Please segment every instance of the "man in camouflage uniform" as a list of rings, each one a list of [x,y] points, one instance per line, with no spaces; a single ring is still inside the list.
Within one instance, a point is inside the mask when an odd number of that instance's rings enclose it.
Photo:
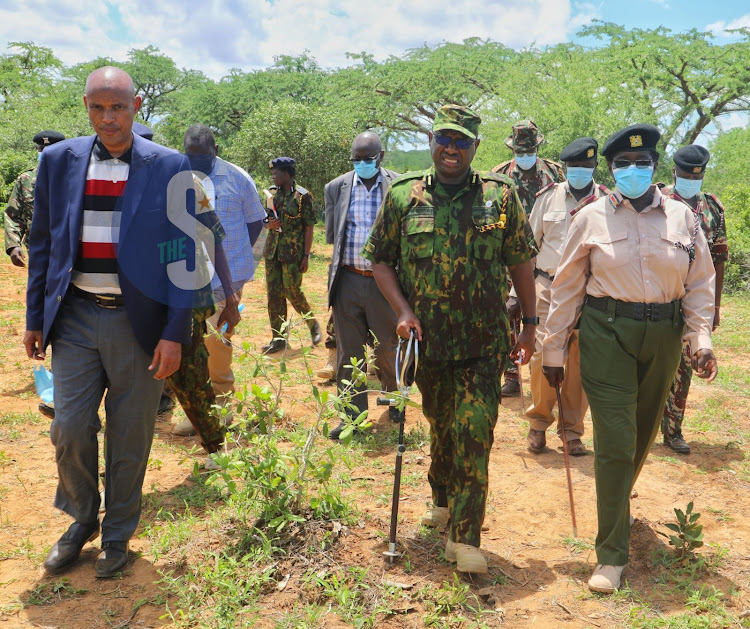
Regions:
[[[725,263],[728,259],[728,249],[723,206],[714,194],[701,191],[701,185],[710,156],[709,151],[698,145],[689,145],[678,149],[673,158],[675,183],[661,190],[664,195],[685,203],[690,206],[697,218],[708,242],[716,275],[715,292],[715,311],[713,323],[714,330],[720,325],[720,306],[724,280],[724,271]],[[662,423],[663,442],[676,452],[682,454],[690,454],[690,447],[683,437],[681,429],[693,371],[689,346],[685,345],[678,369],[665,406]]]
[[[515,153],[513,159],[500,164],[493,168],[493,172],[503,174],[511,178],[516,186],[523,207],[527,214],[531,214],[538,192],[552,184],[561,182],[565,179],[562,167],[559,163],[537,156],[538,148],[544,140],[544,136],[538,132],[538,128],[532,120],[524,120],[513,125],[511,134],[504,143]],[[502,388],[502,396],[516,396],[520,394],[520,386],[517,366],[509,358],[505,364],[505,382]],[[515,325],[518,314],[518,302],[513,296],[508,305],[511,322]]]
[[[421,343],[416,382],[423,396],[423,410],[431,429],[431,463],[428,475],[434,505],[422,516],[422,524],[442,527],[452,520],[445,555],[462,572],[486,573],[487,563],[479,550],[481,527],[484,519],[488,482],[488,464],[500,398],[498,373],[509,350],[509,322],[504,304],[507,297],[506,266],[514,280],[524,314],[530,315],[511,355],[519,355],[525,364],[533,352],[536,319],[532,263],[533,251],[526,217],[511,180],[503,175],[476,171],[470,167],[478,145],[479,115],[460,105],[445,105],[438,110],[429,136],[433,165],[429,170],[403,175],[391,184],[362,254],[372,262],[376,281],[397,315],[397,335],[406,339],[413,329]]]
[[[311,193],[296,184],[294,178],[296,171],[296,161],[288,157],[280,157],[269,161],[273,181],[277,188],[273,201],[273,208],[265,224],[268,230],[264,254],[266,273],[268,310],[273,340],[261,348],[264,353],[278,352],[286,348],[286,340],[279,337],[287,316],[287,298],[300,315],[311,313],[311,308],[301,289],[302,275],[308,270],[309,258],[313,237],[313,227],[316,221],[313,209]],[[306,320],[314,346],[322,342],[322,332],[317,320],[312,316]]]
[[[13,265],[19,267],[26,267],[25,256],[22,246],[28,246],[28,238],[33,214],[34,198],[34,191],[37,173],[37,167],[21,173],[15,182],[5,212],[5,249],[10,258]],[[46,130],[38,133],[34,136],[33,141],[36,145],[39,159],[44,148],[65,139],[64,135],[56,131]]]

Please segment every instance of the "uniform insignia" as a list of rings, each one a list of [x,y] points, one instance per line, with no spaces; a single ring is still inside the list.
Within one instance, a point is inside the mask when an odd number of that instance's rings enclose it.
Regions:
[[[643,146],[643,140],[641,135],[633,135],[629,137],[630,145],[631,148],[639,147]]]
[[[548,190],[552,188],[552,187],[556,185],[556,182],[553,181],[548,184],[538,191],[535,196],[538,198],[539,197]]]
[[[702,171],[702,167],[698,166],[697,166],[693,168],[693,173],[699,173]]]
[[[49,138],[47,137],[43,137],[43,142],[45,145],[49,145],[50,143]]]
[[[492,201],[488,201],[490,200],[486,201],[485,206],[489,208],[492,207]]]
[[[589,148],[587,152],[587,156],[588,158],[592,158],[594,155],[594,148]]]

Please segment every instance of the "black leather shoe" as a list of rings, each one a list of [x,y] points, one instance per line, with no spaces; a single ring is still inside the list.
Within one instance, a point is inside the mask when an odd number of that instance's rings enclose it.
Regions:
[[[114,576],[124,568],[128,561],[128,542],[114,541],[102,542],[102,550],[96,562],[96,578],[110,578]]]
[[[527,435],[527,439],[528,449],[533,453],[538,454],[544,452],[546,444],[546,435],[545,431],[530,429]]]
[[[162,394],[159,404],[158,409],[158,414],[166,413],[174,408],[175,404],[173,399],[167,395]]]
[[[690,454],[690,446],[684,439],[680,431],[671,436],[664,434],[664,444],[671,448],[674,452],[681,454]]]
[[[47,571],[51,573],[60,571],[76,561],[80,555],[83,547],[87,542],[92,541],[98,537],[99,533],[99,521],[97,520],[91,523],[84,523],[74,522],[69,528],[52,547],[44,562],[44,566]]]
[[[338,426],[331,430],[328,434],[328,438],[335,441],[338,440],[343,430],[347,427],[348,423],[344,421],[341,421]],[[364,431],[354,428],[354,434],[363,434]]]
[[[261,351],[265,354],[269,354],[278,352],[286,349],[287,345],[285,339],[273,339],[270,343],[261,347]]]
[[[501,393],[503,397],[514,397],[520,395],[520,385],[518,380],[507,379],[501,389]]]
[[[313,323],[310,329],[312,344],[315,346],[319,345],[323,340],[321,328],[317,320],[313,320]]]
[[[55,419],[55,411],[54,407],[43,402],[38,405],[39,412],[44,416],[50,419]]]
[[[388,410],[389,412],[389,418],[392,423],[400,423],[401,419],[401,415],[397,407],[390,406]]]

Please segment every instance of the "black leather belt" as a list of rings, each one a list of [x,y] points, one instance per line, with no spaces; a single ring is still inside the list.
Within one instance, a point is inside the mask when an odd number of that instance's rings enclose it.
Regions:
[[[70,284],[69,291],[75,296],[90,301],[92,301],[102,308],[113,309],[123,308],[125,305],[123,295],[96,294],[83,290],[72,284]]]
[[[615,316],[624,317],[643,321],[644,320],[658,321],[663,320],[673,319],[675,312],[675,307],[679,307],[679,300],[665,304],[651,303],[640,303],[626,302],[613,299],[610,297],[594,297],[587,294],[585,304],[593,308],[602,312],[609,312],[610,303],[614,301],[615,307]]]
[[[545,278],[551,281],[553,281],[555,277],[555,275],[551,275],[547,272],[543,271],[539,269],[535,269],[534,272],[534,277],[536,277],[540,276]]]

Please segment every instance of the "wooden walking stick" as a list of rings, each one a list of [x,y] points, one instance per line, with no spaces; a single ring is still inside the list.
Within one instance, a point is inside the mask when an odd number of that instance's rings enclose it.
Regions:
[[[558,406],[559,423],[563,442],[564,456],[571,514],[573,529],[573,536],[577,538],[577,528],[572,483],[569,459],[568,446],[565,431],[565,425],[563,413],[563,408],[560,391],[560,384],[557,382],[555,386]]]
[[[518,377],[521,400],[520,416],[525,418],[525,399],[523,386],[522,371],[522,358],[519,351],[519,358],[516,362],[518,369]],[[518,338],[520,331],[518,321],[516,320],[513,325],[516,334],[516,338]]]

